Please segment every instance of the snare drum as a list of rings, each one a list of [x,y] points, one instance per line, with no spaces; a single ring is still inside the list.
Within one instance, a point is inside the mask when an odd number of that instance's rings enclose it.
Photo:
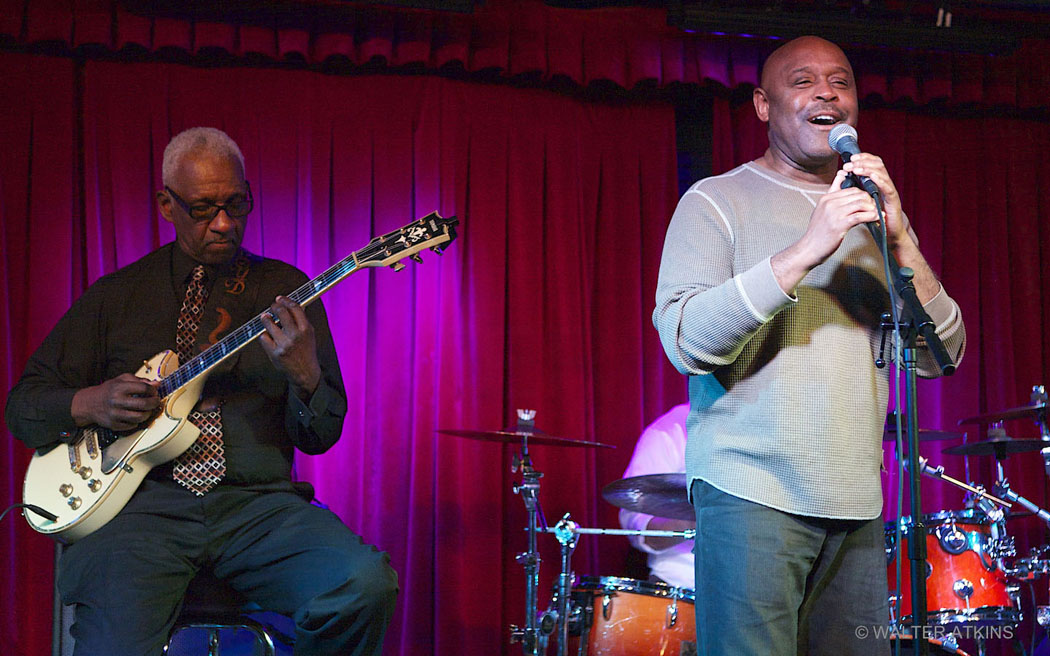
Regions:
[[[969,509],[962,511],[944,511],[922,516],[926,527],[927,567],[926,593],[929,625],[1005,626],[1018,624],[1020,615],[1008,591],[1006,576],[987,551],[992,539],[990,521],[980,510]],[[902,546],[896,549],[895,523],[887,522],[885,530],[888,581],[891,597],[895,595],[896,573],[895,558],[901,557],[901,591],[893,608],[895,617],[906,624],[910,622],[912,609],[910,568],[911,562],[908,558],[908,542],[912,535],[912,523],[909,516],[900,519],[902,530]]]
[[[626,578],[585,576],[573,590],[573,599],[585,612],[578,651],[572,651],[572,640],[569,653],[590,656],[674,656],[696,653],[695,636],[694,590],[674,587],[662,583],[641,581]]]

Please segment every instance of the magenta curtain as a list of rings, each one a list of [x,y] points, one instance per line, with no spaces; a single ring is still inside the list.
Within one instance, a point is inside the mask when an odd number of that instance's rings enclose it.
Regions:
[[[649,321],[664,230],[676,201],[673,108],[660,102],[601,104],[545,92],[410,76],[335,77],[300,71],[193,68],[170,64],[72,63],[71,59],[4,54],[0,59],[0,231],[4,377],[0,403],[43,335],[88,283],[173,238],[172,230],[156,213],[152,193],[159,186],[161,150],[174,131],[197,124],[221,126],[241,144],[257,202],[244,243],[250,250],[292,262],[313,276],[371,239],[433,210],[462,219],[460,237],[441,259],[432,254],[401,272],[371,269],[353,276],[324,297],[351,401],[342,439],[327,455],[297,460],[298,475],[315,482],[319,497],[368,540],[391,553],[402,590],[385,653],[506,654],[507,624],[524,620],[523,570],[512,557],[525,546],[523,503],[511,492],[510,448],[435,434],[435,428],[499,429],[513,422],[515,407],[536,408],[538,425],[552,434],[610,442],[617,450],[533,448],[535,463],[545,474],[541,498],[551,523],[568,511],[583,525],[615,526],[616,509],[598,500],[601,485],[619,478],[641,427],[684,397],[684,381],[666,362]],[[51,543],[13,516],[0,527],[5,562],[0,571],[0,652],[46,654],[50,636]],[[579,573],[620,574],[627,551],[625,540],[583,541],[574,561]],[[28,450],[4,433],[3,505],[19,500]],[[554,539],[544,537],[543,591],[549,591],[557,560]]]
[[[920,382],[920,427],[968,432],[967,440],[982,439],[979,426],[957,427],[958,419],[1027,404],[1033,384],[1050,384],[1050,226],[1045,218],[1050,210],[1050,167],[1043,156],[1050,143],[1050,123],[997,117],[964,118],[888,109],[862,110],[858,127],[861,148],[882,156],[894,180],[926,257],[962,309],[969,339],[964,361],[953,377]],[[722,172],[763,154],[767,143],[765,125],[758,121],[750,104],[736,105],[716,99],[714,127],[714,171]],[[1050,505],[1046,476],[1038,453],[1012,456],[1005,470],[1013,488],[1043,507]],[[929,478],[923,478],[924,512],[962,509],[963,498],[956,489]],[[920,453],[958,479],[966,480],[964,458],[940,452],[963,441],[924,442]],[[1017,534],[1021,555],[1031,546],[1045,542],[1045,526],[1031,519],[1012,520],[1008,528]],[[897,479],[892,456],[894,449],[887,444],[886,518],[895,518]],[[970,479],[990,487],[995,479],[994,462],[989,458],[970,457]],[[1039,437],[1033,421],[1008,421],[1004,427],[1012,437]]]
[[[608,7],[580,10],[549,7],[540,0],[486,0],[469,13],[415,10],[327,0],[258,2],[255,11],[222,14],[223,3],[187,3],[182,11],[164,15],[127,9],[142,5],[119,0],[0,0],[0,42],[60,48],[154,53],[166,56],[224,56],[246,61],[343,68],[379,65],[495,73],[507,77],[563,78],[581,85],[602,81],[625,87],[712,84],[730,88],[743,84],[757,84],[760,61],[779,41],[692,34],[668,25],[666,10],[653,7]],[[915,49],[849,48],[862,97],[877,96],[889,101],[934,102],[1046,109],[1050,95],[1050,42],[1032,39],[1011,55],[993,56],[925,51],[919,43]]]

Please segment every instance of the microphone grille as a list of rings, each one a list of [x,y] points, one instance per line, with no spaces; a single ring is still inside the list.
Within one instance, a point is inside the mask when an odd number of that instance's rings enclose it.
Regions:
[[[839,123],[833,127],[828,136],[828,142],[830,147],[837,152],[841,152],[837,145],[839,140],[845,137],[851,137],[857,141],[857,130],[852,126],[845,123]]]

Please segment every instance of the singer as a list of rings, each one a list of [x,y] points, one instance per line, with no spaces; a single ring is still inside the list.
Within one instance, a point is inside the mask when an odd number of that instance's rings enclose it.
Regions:
[[[847,173],[868,177],[878,188],[885,206],[889,246],[901,264],[913,268],[918,295],[954,361],[960,361],[966,341],[959,307],[944,290],[920,252],[891,177],[880,157],[860,151],[843,167],[827,136],[836,124],[856,125],[859,104],[851,65],[839,47],[818,37],[801,37],[778,48],[766,61],[752,99],[758,118],[768,125],[769,147],[761,158],[694,184],[681,199],[669,225],[661,265],[653,319],[668,357],[688,379],[690,400],[686,465],[690,497],[696,512],[696,606],[699,654],[726,656],[820,654],[887,655],[889,644],[857,628],[884,626],[888,618],[881,492],[882,433],[888,396],[888,370],[874,367],[881,335],[880,314],[890,308],[880,253],[864,224],[878,220],[873,198],[862,189],[841,187]],[[930,377],[939,372],[926,350],[920,352],[919,372]]]

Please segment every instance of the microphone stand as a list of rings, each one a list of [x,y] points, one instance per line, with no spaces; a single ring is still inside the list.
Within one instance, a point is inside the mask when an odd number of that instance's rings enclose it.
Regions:
[[[880,194],[872,194],[880,217],[880,221],[866,224],[885,261],[885,266],[891,277],[890,301],[892,310],[896,312],[896,296],[902,301],[905,321],[895,321],[889,326],[884,324],[883,328],[893,327],[898,336],[894,344],[903,344],[903,362],[905,373],[905,394],[910,502],[914,539],[909,539],[909,551],[912,603],[912,622],[915,656],[928,656],[929,650],[926,640],[928,615],[926,600],[926,528],[922,521],[921,496],[921,466],[919,460],[917,397],[917,365],[918,337],[923,337],[942,374],[951,375],[955,370],[955,364],[935,331],[936,327],[919,300],[913,284],[914,271],[907,267],[901,267],[883,240],[884,213]],[[857,176],[850,174],[842,185],[863,188]],[[849,161],[850,153],[842,153],[843,160]],[[895,351],[895,358],[901,358],[902,354]]]

